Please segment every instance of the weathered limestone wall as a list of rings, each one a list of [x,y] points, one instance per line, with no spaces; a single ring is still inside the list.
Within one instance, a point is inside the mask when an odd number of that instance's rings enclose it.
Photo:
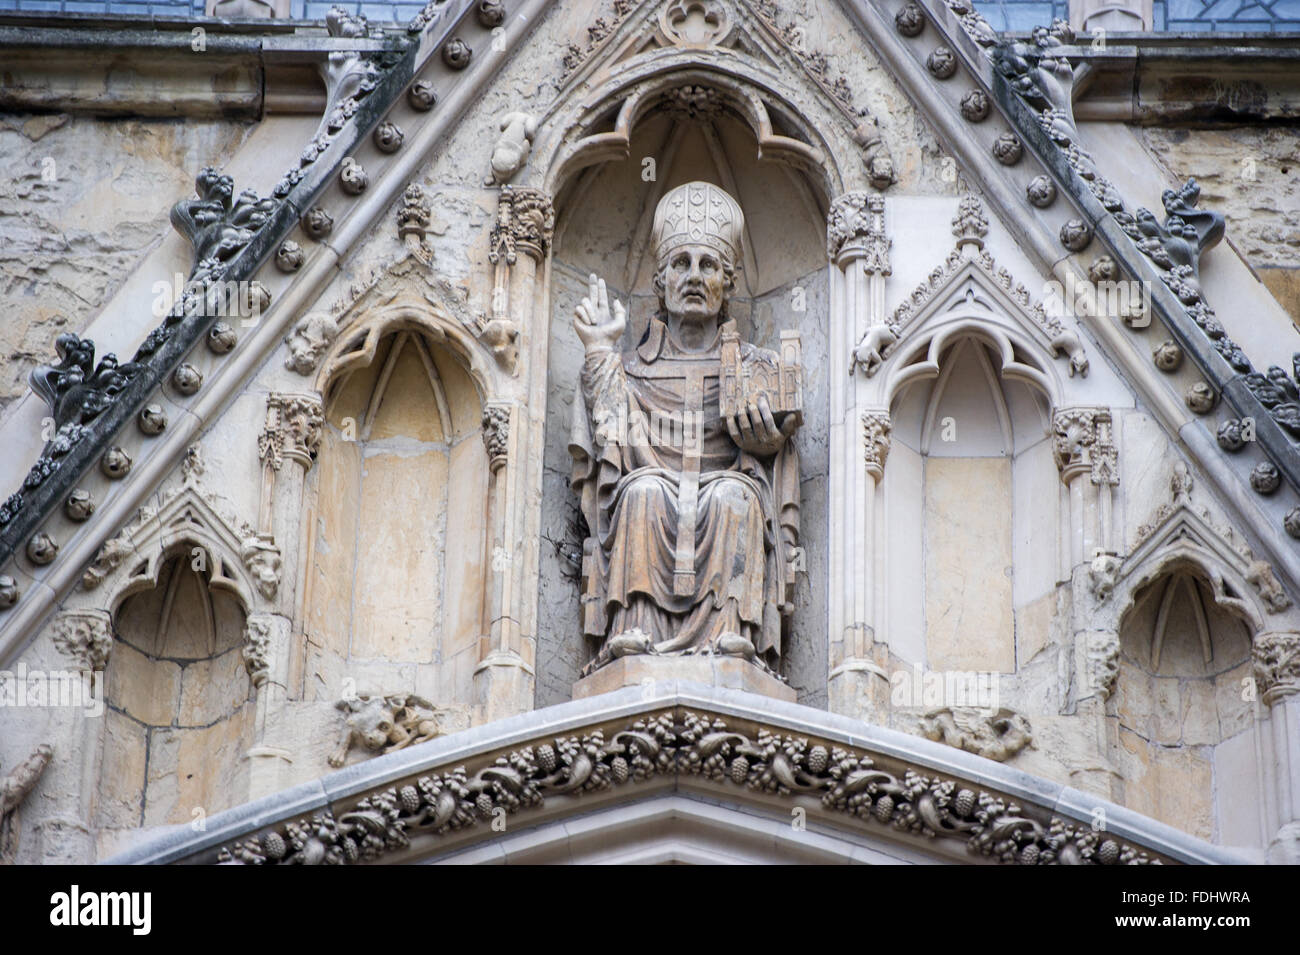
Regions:
[[[240,147],[252,125],[224,120],[164,119],[108,119],[66,114],[31,115],[11,114],[0,117],[0,163],[7,171],[0,185],[0,292],[6,303],[6,316],[0,327],[0,412],[26,391],[30,369],[53,358],[53,340],[64,331],[81,332],[147,252],[172,231],[167,218],[173,201],[192,192],[194,176],[203,165],[220,163]],[[155,319],[147,313],[129,318],[144,334]]]

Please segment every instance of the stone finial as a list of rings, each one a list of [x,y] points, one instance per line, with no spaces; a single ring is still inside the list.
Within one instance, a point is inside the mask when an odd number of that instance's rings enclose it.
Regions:
[[[957,212],[952,221],[952,232],[956,239],[957,248],[961,249],[968,245],[977,250],[984,247],[984,239],[988,234],[989,223],[981,202],[976,196],[968,193],[961,198]]]
[[[861,261],[863,269],[869,273],[876,273],[887,276],[891,274],[889,255],[891,240],[886,236],[884,219],[885,201],[883,196],[861,191],[852,191],[835,198],[828,215],[827,234],[827,247],[830,258],[838,264],[844,264],[848,261]]]

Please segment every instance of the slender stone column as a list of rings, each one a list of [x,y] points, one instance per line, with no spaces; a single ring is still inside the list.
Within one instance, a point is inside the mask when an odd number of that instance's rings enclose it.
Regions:
[[[103,783],[102,775],[108,723],[105,707],[106,669],[113,644],[111,617],[106,609],[60,610],[51,623],[52,641],[33,644],[33,651],[24,655],[14,679],[23,679],[16,691],[26,693],[31,685],[53,686],[56,672],[68,698],[57,700],[46,698],[37,708],[33,699],[25,699],[26,708],[9,712],[10,731],[20,736],[26,728],[21,717],[40,717],[39,743],[50,747],[51,757],[41,779],[41,801],[29,798],[23,811],[18,860],[27,862],[90,863],[99,855],[94,835],[100,824],[96,816]]]
[[[244,660],[256,693],[255,742],[246,755],[249,759],[249,799],[283,789],[286,768],[292,760],[293,741],[285,738],[284,714],[294,669],[301,667],[301,646],[294,646],[295,618],[302,627],[297,599],[300,586],[301,555],[299,547],[305,477],[315,458],[323,428],[323,403],[319,394],[272,393],[268,395],[266,423],[257,444],[263,467],[257,535],[243,542],[243,557],[253,575],[263,604],[246,617]]]
[[[1300,865],[1300,631],[1270,631],[1256,635],[1253,648],[1254,672],[1259,701],[1266,713],[1257,725],[1259,736],[1258,752],[1262,769],[1266,849],[1269,863]]]
[[[889,246],[884,223],[885,199],[879,194],[854,190],[839,197],[832,204],[828,219],[828,254],[831,261],[830,294],[831,365],[830,467],[829,640],[828,706],[832,711],[863,717],[874,673],[884,677],[886,671],[873,659],[883,582],[876,566],[881,534],[876,491],[888,452],[890,429],[888,409],[865,408],[869,386],[863,378],[854,376],[846,359],[872,327],[885,325],[884,300],[885,279],[890,273]]]
[[[479,661],[474,674],[477,702],[485,721],[532,710],[535,696],[535,638],[537,614],[537,583],[540,560],[540,512],[549,332],[546,311],[548,264],[555,216],[550,197],[538,189],[504,186],[501,193],[497,223],[492,232],[490,258],[496,268],[492,308],[494,321],[508,334],[523,338],[520,367],[512,367],[516,398],[491,401],[484,412],[484,440],[490,468],[487,542],[488,580]]]

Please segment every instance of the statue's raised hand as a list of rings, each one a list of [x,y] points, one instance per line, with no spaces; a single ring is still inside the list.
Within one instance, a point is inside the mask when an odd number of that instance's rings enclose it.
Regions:
[[[605,282],[593,273],[589,275],[589,295],[576,306],[574,325],[578,335],[588,353],[606,348],[616,350],[626,327],[626,313],[622,304],[615,299],[611,307]]]

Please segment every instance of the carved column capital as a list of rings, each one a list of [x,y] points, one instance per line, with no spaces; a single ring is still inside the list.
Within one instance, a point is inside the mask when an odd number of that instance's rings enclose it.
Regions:
[[[1114,443],[1111,411],[1105,408],[1087,407],[1057,409],[1053,415],[1053,431],[1054,457],[1064,483],[1070,484],[1077,475],[1089,472],[1091,482],[1096,485],[1117,485],[1119,481],[1117,462],[1117,449]]]
[[[1254,676],[1261,700],[1268,706],[1300,691],[1300,631],[1273,631],[1259,634],[1253,640]]]
[[[482,417],[482,437],[489,459],[491,472],[496,473],[507,462],[508,452],[511,408],[507,403],[489,402],[485,408]]]
[[[112,648],[113,638],[110,614],[106,611],[93,609],[60,612],[53,620],[53,641],[58,649],[75,660],[80,669],[98,671],[105,669]]]
[[[310,468],[319,447],[324,422],[322,400],[318,394],[273,393],[268,395],[266,424],[259,438],[259,457],[265,463],[269,463],[274,470],[279,471],[286,457],[299,463],[305,471]]]
[[[891,445],[892,426],[890,416],[886,411],[866,411],[862,416],[864,431],[865,463],[868,471],[878,482],[881,478]]]
[[[827,243],[829,258],[842,268],[853,260],[861,260],[864,271],[888,276],[891,272],[889,253],[891,241],[885,234],[884,213],[884,196],[859,190],[844,193],[832,202],[827,221]]]
[[[488,256],[491,263],[496,264],[504,257],[506,263],[512,265],[516,262],[518,252],[522,251],[538,263],[548,254],[554,229],[555,216],[551,196],[538,189],[505,185],[501,189],[496,223],[491,231]]]

